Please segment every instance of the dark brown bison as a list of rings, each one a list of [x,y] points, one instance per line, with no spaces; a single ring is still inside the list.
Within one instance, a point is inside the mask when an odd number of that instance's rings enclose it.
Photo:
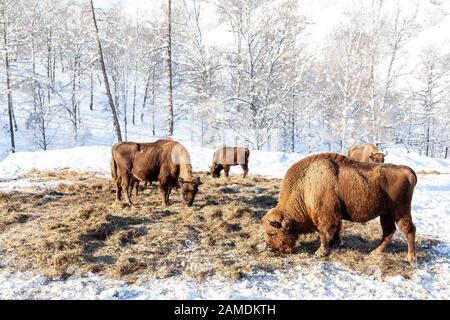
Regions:
[[[385,159],[384,158],[388,155],[387,151],[385,154],[379,151],[377,147],[371,143],[363,146],[359,145],[353,146],[348,149],[348,157],[354,160],[363,162],[367,162],[384,163]]]
[[[221,171],[224,170],[225,176],[228,177],[231,166],[240,165],[244,171],[243,176],[245,179],[249,171],[248,162],[250,152],[248,148],[236,147],[222,147],[214,152],[213,157],[212,164],[210,170],[211,175],[216,178],[220,177]]]
[[[395,223],[408,241],[408,252],[407,259],[412,262],[415,258],[415,227],[412,221],[411,212],[411,204],[413,193],[417,180],[415,172],[407,166],[388,164],[366,163],[354,161],[342,155],[334,153],[324,153],[307,157],[294,164],[287,172],[282,183],[277,206],[269,211],[263,218],[263,223],[265,231],[265,240],[269,247],[287,253],[291,253],[300,234],[318,231],[320,236],[320,246],[315,255],[322,256],[328,253],[330,245],[341,245],[340,232],[342,219],[354,222],[366,222],[379,216],[383,233],[381,243],[373,252],[378,253],[383,252],[396,230]]]
[[[159,140],[155,142],[143,144],[131,142],[124,142],[116,143],[112,148],[111,171],[116,187],[116,199],[121,200],[123,192],[127,202],[131,203],[131,193],[133,185],[138,181],[147,182],[158,181],[163,200],[163,205],[169,205],[169,198],[172,188],[176,188],[181,187],[184,202],[191,206],[198,191],[198,186],[202,183],[199,177],[193,178],[190,156],[186,148],[176,141],[166,140]]]

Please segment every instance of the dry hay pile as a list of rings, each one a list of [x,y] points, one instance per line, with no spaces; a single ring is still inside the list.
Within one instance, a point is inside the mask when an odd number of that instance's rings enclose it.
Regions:
[[[115,194],[112,181],[89,173],[60,172],[54,173],[33,172],[32,179],[57,181],[61,180],[68,181],[51,190],[28,193],[20,192],[0,193],[0,256],[3,261],[21,270],[37,268],[45,275],[51,278],[64,278],[76,272],[94,272],[132,281],[140,275],[146,275],[161,278],[177,276],[193,279],[216,277],[240,278],[259,273],[292,268],[299,266],[303,268],[314,267],[320,260],[312,255],[319,245],[318,234],[302,235],[295,254],[285,255],[262,249],[263,243],[262,216],[275,205],[281,180],[252,176],[244,180],[239,176],[215,179],[200,172],[203,183],[192,207],[188,207],[181,203],[181,196],[174,191],[171,196],[172,205],[166,208],[161,206],[161,197],[155,184],[140,192],[138,197],[134,196],[135,206],[130,206],[115,202]],[[383,256],[372,256],[367,254],[378,244],[382,231],[377,220],[366,224],[344,223],[342,235],[345,246],[324,259],[351,269],[370,274],[377,268],[383,275],[397,275],[410,276],[414,268],[404,261],[406,254],[406,245],[403,239],[394,239]],[[435,245],[435,241],[418,237],[418,264],[430,258],[425,249]]]

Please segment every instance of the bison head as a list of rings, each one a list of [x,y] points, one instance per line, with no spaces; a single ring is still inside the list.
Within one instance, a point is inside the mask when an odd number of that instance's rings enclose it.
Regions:
[[[221,173],[221,171],[223,168],[223,166],[221,164],[213,163],[210,168],[210,172],[213,178],[219,178]]]
[[[265,241],[269,247],[274,250],[279,251],[285,253],[291,253],[295,245],[298,235],[294,229],[294,221],[283,216],[283,212],[278,209],[274,208],[269,211],[263,218],[263,222],[265,233]]]
[[[179,183],[182,190],[182,196],[185,203],[189,206],[191,206],[197,193],[199,189],[198,187],[203,183],[200,179],[200,177],[190,180],[184,180],[183,178],[179,178]]]
[[[384,163],[385,157],[386,155],[387,157],[388,153],[384,154],[380,152],[374,153],[376,152],[372,152],[370,156],[369,157],[369,162],[380,163]]]

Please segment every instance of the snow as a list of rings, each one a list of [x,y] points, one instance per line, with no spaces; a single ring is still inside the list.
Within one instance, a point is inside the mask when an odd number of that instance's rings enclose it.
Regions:
[[[110,172],[109,162],[111,155],[111,148],[104,146],[85,146],[67,149],[31,152],[19,152],[10,155],[0,163],[0,184],[13,180],[33,169],[48,170],[54,170],[67,169],[77,171],[92,171],[106,174]],[[250,155],[250,173],[282,178],[290,166],[305,156],[298,153],[271,152],[251,150]],[[431,158],[419,155],[415,150],[409,152],[401,146],[386,147],[388,154],[385,161],[389,163],[408,165],[417,171],[437,171],[441,173],[450,173],[450,160]],[[183,143],[189,150],[194,171],[208,171],[214,149],[192,146],[188,143]],[[233,166],[231,172],[239,172],[240,168]]]
[[[428,236],[441,242],[430,251],[431,261],[420,265],[409,280],[401,276],[383,277],[377,269],[370,275],[359,273],[342,266],[318,260],[316,266],[312,269],[295,268],[285,272],[263,273],[240,280],[233,281],[219,278],[211,281],[199,283],[195,281],[176,277],[166,279],[140,278],[134,285],[90,274],[82,276],[77,273],[65,280],[51,281],[32,270],[25,272],[18,272],[0,264],[0,299],[214,299],[450,299],[450,224],[444,223],[450,219],[450,160],[444,160],[428,158],[394,145],[388,148],[387,162],[407,164],[417,170],[436,170],[447,174],[427,175],[419,175],[418,181],[413,200],[413,218],[417,228],[417,236]],[[31,169],[52,170],[58,169],[89,170],[105,174],[109,172],[110,147],[92,146],[42,152],[23,152],[11,155],[0,163],[0,191],[9,188],[20,189],[29,186],[29,181],[19,177]],[[272,153],[252,150],[250,156],[250,166],[251,174],[262,174],[281,178],[289,166],[304,156],[297,154]],[[188,146],[193,162],[194,170],[207,170],[213,150]]]
[[[385,162],[408,165],[417,171],[438,171],[440,175],[419,175],[413,202],[413,216],[419,236],[429,236],[442,242],[429,253],[437,256],[433,261],[416,269],[411,280],[398,276],[381,279],[377,271],[370,277],[337,265],[318,261],[314,270],[293,269],[289,271],[253,276],[242,281],[232,281],[220,279],[205,283],[177,278],[163,279],[142,279],[133,285],[93,275],[86,276],[74,275],[64,281],[50,281],[35,271],[18,272],[2,265],[0,252],[0,299],[36,298],[41,299],[239,299],[315,299],[412,299],[450,299],[450,226],[449,222],[450,214],[450,160],[423,157],[413,150],[409,152],[401,146],[387,146],[388,154]],[[103,175],[109,175],[110,146],[114,140],[113,127],[101,84],[95,83],[94,111],[87,111],[87,103],[82,104],[83,121],[80,127],[80,140],[75,143],[70,139],[72,133],[66,118],[61,114],[49,128],[50,148],[56,150],[36,151],[38,147],[23,126],[31,107],[28,96],[22,91],[15,92],[15,104],[22,106],[16,110],[20,129],[16,142],[18,151],[28,150],[36,152],[18,152],[8,156],[9,139],[5,131],[0,132],[0,174],[0,192],[36,190],[55,187],[59,182],[45,182],[33,181],[21,176],[32,170],[60,170],[93,171]],[[436,46],[442,54],[450,50],[450,0],[417,1],[401,0],[402,8],[414,9],[418,5],[418,21],[424,28],[405,45],[398,63],[406,63],[401,69],[407,71],[416,69],[423,49]],[[319,56],[336,26],[347,19],[345,12],[356,0],[304,0],[299,2],[298,13],[307,18],[308,24],[303,35],[309,44],[309,49]],[[306,154],[259,151],[251,150],[250,159],[250,173],[282,178],[289,167]],[[189,119],[183,119],[177,124],[175,135],[190,151],[194,170],[208,171],[214,149],[197,147],[193,142],[200,140]],[[204,33],[205,44],[225,47],[233,43],[234,39],[229,26],[223,22],[211,4],[207,3],[202,11],[202,29],[211,31]],[[159,2],[131,0],[95,0],[96,7],[107,8],[112,4],[121,2],[130,16],[146,15],[165,20],[164,15],[151,13],[164,10],[164,4]],[[128,127],[128,139],[135,141],[149,141],[151,136],[150,123],[138,124]],[[57,81],[65,84],[71,81],[66,75],[58,75]],[[164,122],[157,120],[157,133],[163,132]],[[1,124],[6,123],[6,112],[0,112]],[[232,167],[231,173],[241,174],[240,167]],[[408,78],[404,86],[410,86],[412,80]],[[67,148],[76,144],[83,146]],[[396,2],[388,2],[389,7]]]

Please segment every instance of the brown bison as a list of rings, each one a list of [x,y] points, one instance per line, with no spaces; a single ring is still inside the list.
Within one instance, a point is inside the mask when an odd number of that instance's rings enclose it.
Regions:
[[[415,172],[407,166],[388,164],[366,163],[354,161],[342,155],[334,153],[324,153],[307,157],[294,164],[287,172],[282,183],[277,206],[269,211],[263,218],[263,224],[265,231],[265,240],[268,246],[276,250],[287,253],[291,253],[300,234],[318,231],[320,236],[320,248],[316,251],[316,255],[321,256],[328,254],[330,245],[341,246],[340,231],[342,219],[362,223],[369,221],[379,216],[383,232],[381,243],[373,252],[378,253],[383,252],[396,230],[395,223],[408,241],[408,252],[407,259],[412,262],[415,258],[415,227],[412,221],[411,212],[411,204],[413,193],[417,180]]]
[[[198,191],[198,186],[202,183],[199,177],[194,178],[192,174],[192,168],[189,154],[186,148],[176,141],[166,140],[159,140],[153,143],[147,143],[143,144],[131,142],[124,142],[116,143],[112,148],[111,171],[116,187],[116,199],[121,200],[123,192],[127,202],[131,203],[131,193],[133,185],[138,181],[147,182],[158,181],[163,200],[163,205],[169,205],[169,198],[172,188],[176,188],[181,187],[183,199],[189,206],[191,206]]]
[[[212,176],[216,178],[220,177],[221,171],[224,170],[225,176],[228,177],[231,166],[240,165],[244,171],[243,176],[245,179],[249,170],[248,165],[248,161],[250,153],[249,148],[235,147],[222,147],[214,152],[213,157],[212,164],[210,168],[210,172]]]
[[[373,144],[371,143],[363,146],[359,145],[353,146],[348,149],[348,157],[354,160],[363,162],[367,162],[384,163],[385,158],[388,154],[387,152],[384,154],[378,150],[378,148]]]

